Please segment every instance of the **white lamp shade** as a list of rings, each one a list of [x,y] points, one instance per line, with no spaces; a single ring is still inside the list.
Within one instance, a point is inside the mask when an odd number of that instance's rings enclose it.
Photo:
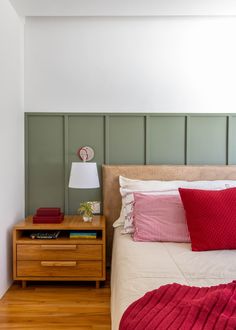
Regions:
[[[71,170],[69,182],[69,187],[72,188],[78,188],[83,189],[96,188],[100,187],[96,163],[86,162],[73,162],[71,168]]]

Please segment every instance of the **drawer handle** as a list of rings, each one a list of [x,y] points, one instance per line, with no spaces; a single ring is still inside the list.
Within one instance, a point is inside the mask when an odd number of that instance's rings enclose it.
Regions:
[[[77,263],[75,262],[77,261],[42,261],[41,264],[41,266],[46,267],[75,267]]]
[[[41,249],[46,250],[76,250],[76,245],[41,245]]]

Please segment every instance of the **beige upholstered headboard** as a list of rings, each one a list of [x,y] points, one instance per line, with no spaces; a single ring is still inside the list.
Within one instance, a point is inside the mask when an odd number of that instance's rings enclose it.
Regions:
[[[113,230],[112,223],[119,217],[121,205],[121,199],[119,191],[119,180],[118,182],[119,175],[134,179],[153,180],[153,179],[160,180],[185,180],[189,181],[202,180],[223,180],[227,179],[232,180],[236,180],[236,166],[195,166],[173,165],[103,165],[103,213],[106,217],[107,221],[107,251],[108,261],[110,260],[112,245]]]

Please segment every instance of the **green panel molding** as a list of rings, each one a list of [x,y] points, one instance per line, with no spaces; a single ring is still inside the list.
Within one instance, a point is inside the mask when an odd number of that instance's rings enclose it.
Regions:
[[[97,163],[100,179],[100,183],[102,183],[101,174],[101,165],[104,164],[104,154],[105,156],[104,147],[104,116],[70,116],[68,119],[68,169],[67,167],[68,179],[70,174],[71,163],[79,161],[77,154],[77,150],[81,147],[86,145],[90,146],[94,149],[95,153],[95,157],[92,161]],[[76,213],[81,201],[92,200],[101,200],[101,189],[68,189],[68,213],[72,214]]]
[[[207,116],[191,116],[189,124],[188,143],[188,163],[191,164],[227,164],[227,117],[225,116],[205,117]]]
[[[94,148],[95,154],[94,162],[97,161],[101,184],[101,164],[108,164],[236,164],[236,114],[191,114],[177,113],[171,114],[152,113],[25,113],[25,180],[26,202],[26,215],[34,213],[36,208],[43,206],[59,206],[68,214],[74,214],[82,200],[102,200],[101,189],[80,190],[68,188],[68,183],[71,164],[74,161],[80,161],[77,156],[77,151],[81,146],[88,145]]]
[[[26,212],[30,214],[34,213],[36,208],[40,206],[46,206],[61,207],[64,211],[64,151],[63,140],[64,136],[63,127],[63,116],[60,116],[29,116],[27,122],[28,126],[26,146],[27,158],[27,181],[28,183],[26,191],[27,208]]]
[[[135,116],[111,116],[109,120],[109,135],[108,139],[109,149],[109,164],[145,164],[145,120],[143,116]]]
[[[236,164],[236,116],[229,116],[228,121],[228,162],[231,166],[231,164]]]
[[[185,117],[178,116],[176,117],[173,115],[172,117],[161,116],[155,117],[157,116],[150,117],[150,126],[149,130],[150,142],[150,164],[185,164]]]

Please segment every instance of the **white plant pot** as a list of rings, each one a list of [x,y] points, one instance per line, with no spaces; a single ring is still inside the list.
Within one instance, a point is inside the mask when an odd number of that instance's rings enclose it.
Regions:
[[[83,216],[83,221],[86,222],[91,222],[92,220],[92,216],[88,217],[89,216]]]

